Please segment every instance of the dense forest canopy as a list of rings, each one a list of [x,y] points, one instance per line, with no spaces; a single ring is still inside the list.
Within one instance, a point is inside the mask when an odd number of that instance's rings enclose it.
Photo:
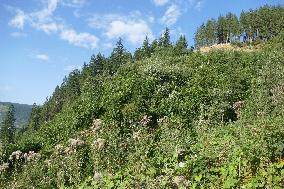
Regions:
[[[252,42],[258,40],[266,41],[278,35],[280,31],[284,28],[284,10],[283,6],[269,6],[267,5],[255,10],[250,9],[249,11],[242,11],[240,15],[238,16],[230,12],[225,15],[221,15],[216,19],[211,19],[201,25],[197,30],[194,37],[195,43],[195,47],[198,48],[205,46],[209,46],[215,44],[225,43],[244,42]]]
[[[170,31],[167,27],[160,38],[151,42],[146,36],[142,46],[132,54],[123,46],[123,39],[119,39],[110,56],[106,58],[103,54],[92,55],[88,64],[84,64],[82,70],[73,70],[46,100],[42,107],[34,103],[27,127],[23,128],[17,136],[14,130],[14,111],[11,105],[1,127],[1,135],[0,184],[2,188],[179,188],[284,188],[284,148],[283,144],[284,130],[283,124],[284,118],[284,52],[283,7],[266,6],[247,12],[243,12],[239,18],[231,13],[219,17],[217,21],[212,19],[198,29],[196,36],[196,48],[217,43],[236,42],[241,34],[246,37],[242,42],[249,44],[255,40],[261,40],[263,44],[262,48],[251,52],[215,50],[204,53],[189,48],[185,36],[181,36],[174,44],[171,40]]]

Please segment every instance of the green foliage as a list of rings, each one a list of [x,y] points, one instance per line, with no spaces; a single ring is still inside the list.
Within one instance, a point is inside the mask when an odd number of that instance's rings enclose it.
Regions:
[[[225,16],[219,15],[217,22],[213,19],[208,20],[205,25],[204,22],[197,30],[194,37],[195,41],[195,47],[198,48],[205,46],[212,45],[218,43],[222,43],[249,42],[249,43],[254,42],[253,44],[256,45],[262,41],[266,41],[278,35],[284,27],[283,23],[284,14],[284,10],[283,6],[270,6],[266,5],[255,10],[250,9],[249,11],[242,11],[239,17],[230,12]]]
[[[16,130],[15,125],[15,120],[14,116],[15,114],[15,110],[13,105],[10,105],[8,108],[8,110],[1,125],[0,134],[0,136],[1,144],[3,148],[3,152],[4,156],[6,156],[7,150],[9,147],[9,145],[14,143],[15,141],[15,134]]]
[[[165,30],[160,37],[158,44],[160,47],[167,47],[171,46],[170,36],[170,32],[169,28],[166,28]]]
[[[2,188],[177,188],[283,188],[284,168],[283,142],[284,132],[283,123],[284,119],[284,76],[283,32],[278,37],[264,45],[263,49],[254,52],[222,51],[211,51],[205,54],[198,52],[188,53],[186,39],[182,36],[175,45],[160,46],[156,40],[150,44],[145,40],[144,46],[137,51],[133,62],[120,41],[109,59],[100,55],[92,56],[90,64],[84,66],[83,70],[73,72],[42,107],[34,106],[28,129],[21,135],[14,145],[10,145],[8,156],[0,166],[0,184]],[[77,89],[79,93],[70,98],[61,96]],[[36,154],[31,161],[25,160],[25,154]],[[56,99],[62,102],[62,106],[56,111]],[[229,33],[223,32],[226,40],[230,38],[231,31],[227,28]],[[146,51],[151,49],[151,55]]]
[[[137,60],[141,60],[147,58],[149,58],[153,52],[155,47],[153,48],[151,48],[150,44],[151,45],[147,36],[146,35],[145,41],[144,39],[142,47],[137,49],[134,54],[134,59]]]
[[[113,50],[109,59],[110,59],[107,65],[107,70],[108,70],[110,75],[112,75],[117,71],[119,67],[128,62],[131,58],[131,54],[125,49],[123,45],[122,40],[120,37],[117,43],[116,42],[116,46]]]

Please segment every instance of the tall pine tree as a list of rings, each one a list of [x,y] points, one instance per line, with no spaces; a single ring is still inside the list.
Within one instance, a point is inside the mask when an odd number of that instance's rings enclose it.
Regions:
[[[175,47],[174,46],[175,55],[182,55],[187,53],[187,49],[188,45],[186,38],[184,35],[181,35],[177,41]]]
[[[170,32],[169,28],[166,28],[164,32],[162,34],[159,40],[158,45],[161,47],[167,47],[171,46],[170,37]]]
[[[109,59],[108,65],[108,69],[111,76],[112,75],[117,71],[120,66],[124,64],[131,59],[131,55],[130,53],[126,51],[122,42],[123,42],[121,38],[120,37],[117,43],[116,42],[116,46],[113,50]]]
[[[40,128],[41,120],[41,110],[40,106],[39,106],[34,103],[32,109],[31,114],[29,120],[28,126],[28,130],[33,131],[35,131],[39,129]]]
[[[15,115],[15,110],[13,105],[10,105],[2,123],[2,126],[0,132],[0,137],[2,145],[4,148],[5,150],[9,144],[13,144],[15,141],[15,135],[16,129],[14,124],[15,122],[14,113]]]

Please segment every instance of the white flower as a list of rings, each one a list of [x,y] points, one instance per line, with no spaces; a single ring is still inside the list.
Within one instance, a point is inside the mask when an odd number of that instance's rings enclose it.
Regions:
[[[83,141],[79,139],[71,139],[73,138],[69,139],[68,143],[69,142],[71,146],[72,147],[76,147],[84,144],[84,141]]]
[[[0,172],[2,172],[9,168],[9,164],[7,163],[3,163],[5,164],[0,165]]]
[[[181,162],[177,165],[181,168],[182,168],[186,166],[186,163],[185,162]]]
[[[9,160],[13,160],[15,158],[17,160],[19,160],[21,158],[22,154],[22,152],[18,150],[19,151],[16,151],[12,152],[12,153],[9,158]]]
[[[101,119],[94,119],[93,121],[92,128],[91,128],[93,131],[94,132],[98,131],[100,128],[102,123]]]
[[[102,176],[99,172],[95,171],[94,174],[93,178],[95,179],[93,180],[100,181],[102,180]]]
[[[93,142],[94,146],[98,148],[98,149],[102,149],[103,148],[105,143],[105,139],[98,138],[98,139]]]

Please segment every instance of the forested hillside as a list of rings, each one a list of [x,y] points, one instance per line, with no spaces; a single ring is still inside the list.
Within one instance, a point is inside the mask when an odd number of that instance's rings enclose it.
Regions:
[[[6,102],[0,102],[0,123],[2,122],[8,109],[9,105],[13,105],[15,108],[15,125],[17,128],[21,128],[27,124],[28,122],[29,117],[31,112],[32,107],[31,105],[21,104]]]
[[[170,32],[167,28],[160,38],[151,42],[147,37],[142,46],[132,54],[124,48],[122,39],[119,39],[110,56],[106,57],[101,54],[93,55],[89,63],[84,65],[82,70],[73,70],[55,90],[42,106],[33,106],[27,128],[12,143],[6,143],[1,147],[0,184],[2,188],[280,188],[284,187],[284,60],[284,36],[283,21],[278,24],[271,24],[268,29],[269,35],[264,35],[261,30],[252,30],[247,40],[241,42],[253,46],[253,40],[259,39],[263,45],[259,50],[250,52],[214,50],[205,53],[187,47],[187,40],[182,35],[174,44],[170,38]],[[241,18],[251,14],[259,14],[264,11],[268,14],[283,15],[284,7],[263,7],[254,11],[242,13]],[[205,38],[197,42],[197,47],[211,44],[228,42],[230,33],[221,37]],[[259,16],[259,22],[263,24],[266,17]],[[6,117],[7,123],[13,118]]]

